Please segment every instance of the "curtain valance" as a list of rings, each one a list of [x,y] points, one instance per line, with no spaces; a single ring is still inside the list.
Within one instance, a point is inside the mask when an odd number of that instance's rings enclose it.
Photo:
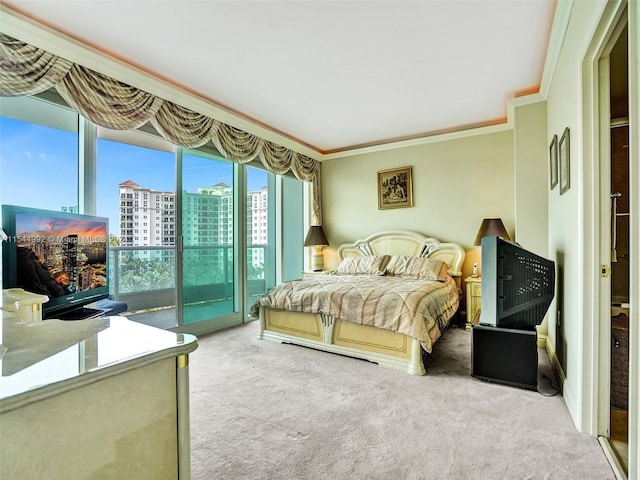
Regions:
[[[224,157],[235,162],[246,163],[258,157],[267,170],[277,174],[283,174],[290,170],[300,180],[313,182],[316,186],[320,170],[318,161],[211,118],[165,100],[121,82],[0,33],[0,96],[23,96],[37,94],[54,86],[71,107],[96,124],[111,129],[126,130],[135,129],[149,122],[168,140],[176,145],[194,149],[211,141]],[[314,217],[320,210],[319,191],[313,187]]]

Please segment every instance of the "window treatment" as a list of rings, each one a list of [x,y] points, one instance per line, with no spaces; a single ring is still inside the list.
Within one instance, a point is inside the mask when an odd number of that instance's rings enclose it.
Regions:
[[[111,129],[126,130],[137,129],[149,121],[164,138],[176,145],[187,148],[196,148],[211,142],[224,157],[237,163],[246,163],[258,158],[267,170],[277,174],[283,174],[290,170],[298,179],[312,183],[312,212],[315,224],[321,224],[320,165],[316,160],[206,116],[183,107],[74,63],[4,34],[0,32],[0,96],[23,96],[37,94],[54,87],[70,106],[93,123]]]

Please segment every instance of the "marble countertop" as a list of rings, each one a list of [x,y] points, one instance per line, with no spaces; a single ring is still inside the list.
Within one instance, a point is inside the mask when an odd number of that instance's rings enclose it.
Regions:
[[[2,317],[0,355],[1,374],[0,379],[0,413],[20,406],[127,370],[160,359],[189,353],[197,348],[197,338],[192,335],[172,332],[134,322],[120,316],[98,318],[75,321],[48,320],[37,322],[23,322],[14,314],[0,310]]]

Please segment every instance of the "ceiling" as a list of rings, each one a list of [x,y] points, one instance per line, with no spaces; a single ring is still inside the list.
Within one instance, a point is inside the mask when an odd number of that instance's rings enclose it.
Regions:
[[[2,0],[2,4],[77,40],[158,77],[258,125],[323,154],[506,122],[508,100],[522,94],[539,92],[556,4],[555,0],[488,0],[340,1],[325,0],[253,1],[185,0],[123,1]]]

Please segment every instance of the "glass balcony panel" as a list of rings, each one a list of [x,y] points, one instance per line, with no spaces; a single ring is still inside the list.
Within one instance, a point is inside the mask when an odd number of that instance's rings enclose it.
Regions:
[[[231,162],[195,152],[188,151],[183,155],[182,168],[182,210],[183,226],[182,279],[183,321],[185,325],[226,316],[235,312],[234,255],[233,235],[235,226],[233,216],[223,217],[212,213],[223,205],[233,212],[234,191],[233,166]]]
[[[111,246],[109,262],[110,292],[112,299],[127,303],[128,309],[126,316],[130,319],[161,328],[171,328],[177,325],[175,310],[176,303],[175,284],[176,254],[172,247],[125,247]]]

